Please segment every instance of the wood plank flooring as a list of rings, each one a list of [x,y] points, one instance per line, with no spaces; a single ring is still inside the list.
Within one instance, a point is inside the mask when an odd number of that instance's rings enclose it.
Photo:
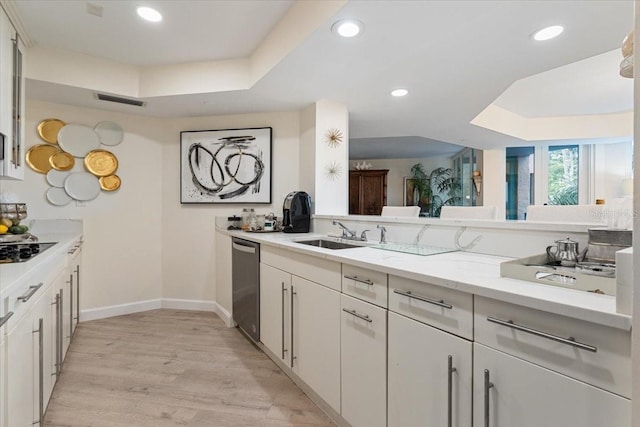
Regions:
[[[62,374],[55,388],[45,416],[45,426],[99,427],[134,426],[138,427],[187,426],[330,426],[334,424],[267,356],[246,340],[237,329],[228,329],[214,313],[163,309],[83,323],[79,325],[65,362]]]

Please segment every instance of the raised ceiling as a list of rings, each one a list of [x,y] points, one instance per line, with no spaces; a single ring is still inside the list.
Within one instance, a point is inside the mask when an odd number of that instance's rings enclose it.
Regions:
[[[633,24],[633,1],[356,1],[348,2],[280,1],[145,1],[163,12],[166,20],[158,26],[140,21],[129,11],[136,2],[91,1],[104,9],[102,19],[87,13],[85,1],[0,0],[15,10],[38,49],[77,52],[128,64],[140,72],[140,86],[156,64],[169,65],[181,62],[181,67],[244,60],[249,78],[234,86],[211,88],[202,82],[202,89],[177,90],[167,95],[137,92],[147,105],[140,109],[97,101],[92,88],[31,76],[27,83],[28,97],[51,101],[160,117],[197,116],[301,109],[322,98],[343,102],[350,111],[350,138],[418,137],[479,148],[519,145],[523,139],[470,124],[472,120],[514,83],[532,76],[617,49]],[[365,24],[365,32],[353,39],[339,39],[330,30],[332,23],[341,18],[357,18]],[[536,29],[553,24],[564,24],[565,32],[557,39],[544,43],[534,43],[529,37]],[[269,62],[259,55],[266,42],[273,42],[274,34],[291,45]],[[591,112],[608,108],[606,96],[586,97],[580,108]],[[404,98],[390,98],[389,91],[404,86],[411,92]],[[558,99],[552,95],[535,101],[539,105],[556,105]],[[303,20],[314,16],[322,22],[310,24]],[[264,73],[254,73],[260,64]],[[293,17],[301,19],[297,28]],[[219,78],[212,72],[210,81]]]

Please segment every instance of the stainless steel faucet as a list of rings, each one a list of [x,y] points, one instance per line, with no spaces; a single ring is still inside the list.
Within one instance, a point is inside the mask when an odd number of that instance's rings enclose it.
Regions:
[[[377,227],[380,231],[380,244],[384,244],[387,243],[386,240],[386,229],[384,226],[378,225],[377,225]]]
[[[342,237],[345,238],[354,240],[358,238],[355,231],[351,230],[340,222],[333,219],[332,224],[335,225],[339,226],[343,231]]]

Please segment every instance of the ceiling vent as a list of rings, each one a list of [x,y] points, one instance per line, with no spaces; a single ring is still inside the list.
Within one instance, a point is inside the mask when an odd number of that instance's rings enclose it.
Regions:
[[[112,102],[141,107],[144,106],[144,102],[139,100],[133,99],[124,98],[110,95],[97,93],[97,96],[99,100],[107,101]]]

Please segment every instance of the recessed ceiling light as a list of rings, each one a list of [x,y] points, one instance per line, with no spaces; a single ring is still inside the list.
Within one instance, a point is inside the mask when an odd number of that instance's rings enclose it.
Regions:
[[[533,34],[532,38],[537,41],[544,41],[552,39],[558,36],[563,32],[564,28],[558,25],[550,26],[542,29],[538,31]]]
[[[341,36],[347,38],[355,37],[362,31],[363,25],[360,21],[354,20],[339,20],[333,24],[331,28],[333,32]]]
[[[153,22],[158,22],[162,21],[162,15],[156,10],[152,8],[148,7],[139,7],[138,9],[137,7],[137,12],[140,17],[148,21]]]
[[[392,96],[397,97],[402,97],[407,95],[408,94],[408,90],[406,89],[396,89],[391,92],[391,94]]]

